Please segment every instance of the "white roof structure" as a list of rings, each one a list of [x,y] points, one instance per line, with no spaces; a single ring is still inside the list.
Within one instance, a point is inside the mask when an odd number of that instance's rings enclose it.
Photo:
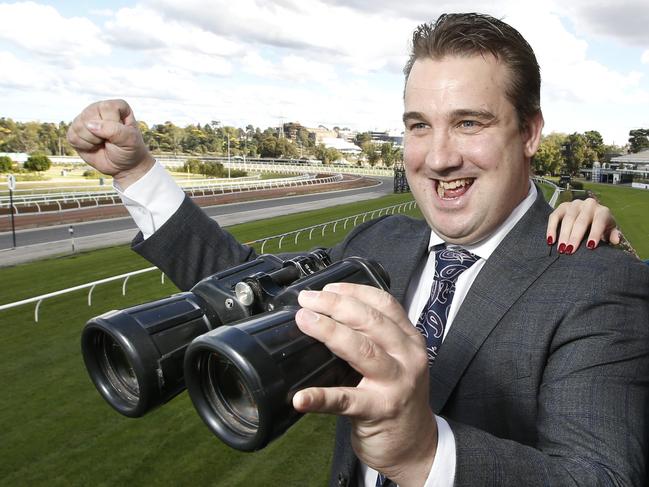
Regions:
[[[356,145],[341,138],[326,137],[322,139],[322,143],[328,148],[334,148],[342,153],[353,154],[359,154],[362,152],[361,148]]]
[[[611,163],[621,163],[632,164],[649,165],[649,150],[645,150],[637,153],[626,154],[621,156],[611,158]]]

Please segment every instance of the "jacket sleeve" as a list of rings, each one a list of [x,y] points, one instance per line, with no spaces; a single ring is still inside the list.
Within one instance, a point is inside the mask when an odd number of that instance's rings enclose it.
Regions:
[[[221,228],[217,222],[212,219],[186,196],[181,206],[164,225],[145,241],[140,231],[132,243],[132,249],[158,267],[183,291],[188,290],[201,279],[222,270],[255,258],[256,254],[253,248],[241,244],[230,234]]]

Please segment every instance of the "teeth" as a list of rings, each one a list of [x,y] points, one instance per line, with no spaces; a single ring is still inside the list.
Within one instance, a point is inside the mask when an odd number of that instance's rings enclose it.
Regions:
[[[437,191],[440,198],[443,198],[446,190],[453,189],[467,185],[471,184],[471,180],[467,179],[459,179],[451,181],[444,181],[438,180]]]

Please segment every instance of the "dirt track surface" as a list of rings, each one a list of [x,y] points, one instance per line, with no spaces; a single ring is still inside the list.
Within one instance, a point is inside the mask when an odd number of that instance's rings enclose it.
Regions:
[[[311,194],[372,186],[378,183],[375,179],[350,175],[344,175],[340,182],[306,186],[248,191],[243,191],[216,195],[198,196],[192,198],[200,206],[209,206],[255,200],[274,198],[284,196]],[[16,230],[107,219],[128,216],[128,212],[121,203],[115,204],[108,200],[102,204],[83,207],[76,209],[66,209],[62,211],[52,211],[45,213],[22,213],[14,216]],[[2,215],[0,219],[0,232],[11,231],[11,221],[9,215]],[[317,177],[330,177],[328,173]]]

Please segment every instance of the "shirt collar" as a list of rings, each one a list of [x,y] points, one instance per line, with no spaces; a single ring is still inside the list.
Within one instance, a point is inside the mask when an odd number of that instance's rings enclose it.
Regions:
[[[461,246],[465,249],[483,259],[487,260],[505,237],[529,209],[533,204],[537,196],[537,190],[534,184],[530,182],[527,196],[510,214],[504,222],[489,236],[474,244]],[[445,244],[444,240],[432,230],[428,248],[429,252],[433,250],[436,246]],[[460,247],[450,243],[447,247]]]

